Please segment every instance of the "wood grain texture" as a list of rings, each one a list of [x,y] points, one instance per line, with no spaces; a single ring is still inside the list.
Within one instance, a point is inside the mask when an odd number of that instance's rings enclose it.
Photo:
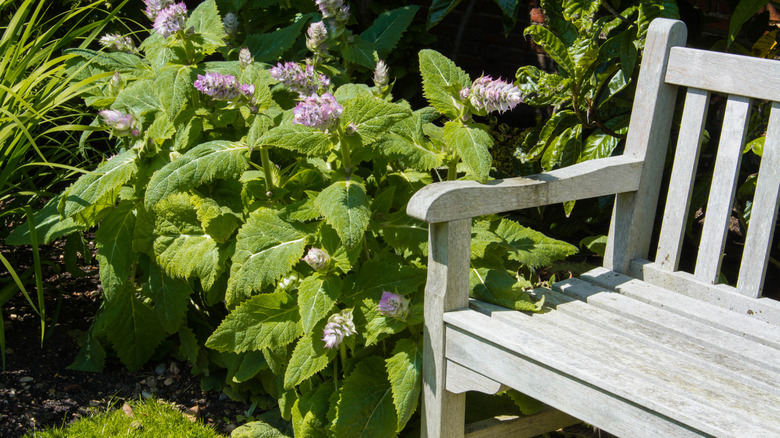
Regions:
[[[742,156],[742,146],[749,118],[751,103],[748,98],[733,95],[728,97],[724,118],[713,177],[705,213],[705,218],[694,275],[700,280],[714,284],[718,281],[725,242],[732,211],[734,195],[736,191],[736,184]]]
[[[470,391],[476,391],[488,394],[495,394],[510,388],[471,370],[449,361],[446,366],[446,389],[455,394],[461,394]]]
[[[758,178],[751,211],[750,222],[746,238],[737,285],[737,291],[751,297],[760,297],[769,259],[773,233],[775,229],[780,191],[780,103],[773,101],[766,135]]]
[[[666,74],[666,80],[670,83],[688,87],[706,89],[729,95],[738,95],[753,98],[780,101],[780,88],[767,85],[777,83],[777,64],[772,60],[753,57],[680,47],[676,47],[671,50],[669,64]],[[746,81],[746,72],[750,75],[750,79]]]
[[[604,266],[620,272],[628,272],[630,261],[636,258],[647,258],[650,244],[650,232],[654,219],[673,114],[677,87],[663,82],[670,48],[685,44],[687,31],[683,22],[658,18],[652,22],[648,31],[626,142],[624,156],[639,159],[644,161],[638,192],[632,193],[617,194],[605,255]]]
[[[545,409],[544,411],[528,416],[500,416],[466,425],[466,438],[529,438],[582,422],[569,415],[554,409]]]
[[[431,223],[442,222],[574,200],[613,194],[625,191],[637,190],[642,163],[637,159],[619,156],[589,161],[540,175],[491,181],[485,184],[469,181],[443,182],[426,186],[417,192],[408,203],[407,214],[418,219]]]
[[[689,89],[686,95],[685,106],[676,148],[673,167],[668,190],[658,247],[656,254],[656,262],[662,268],[672,271],[677,269],[679,260],[693,186],[697,168],[699,152],[701,147],[704,129],[711,94],[707,90]]]
[[[458,438],[463,436],[465,421],[465,395],[446,391],[445,333],[443,322],[443,312],[468,307],[468,296],[471,225],[470,218],[453,222],[431,224],[429,231],[429,252],[427,284],[425,290],[424,315],[423,368],[423,379],[422,436],[431,438],[448,437]]]

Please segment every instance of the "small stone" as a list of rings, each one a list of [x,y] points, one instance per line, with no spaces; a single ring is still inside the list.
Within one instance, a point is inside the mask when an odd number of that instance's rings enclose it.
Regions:
[[[180,373],[180,369],[176,362],[171,362],[169,369],[169,372],[174,375],[178,375]]]
[[[160,375],[164,374],[166,369],[165,364],[161,363],[156,366],[154,370],[155,374]]]
[[[22,377],[20,380],[21,383],[28,383],[33,381],[34,380],[33,377],[25,376],[26,377]]]
[[[89,406],[92,407],[98,407],[100,406],[100,402],[96,400],[90,400],[89,402]]]
[[[153,394],[149,392],[145,391],[142,391],[141,394],[142,397],[147,398],[152,398],[153,396]]]
[[[146,385],[153,389],[156,387],[156,380],[152,377],[148,377],[146,380]]]
[[[200,406],[198,405],[194,405],[194,406],[190,408],[185,411],[185,416],[187,415],[192,416],[196,418],[200,416],[201,410]]]
[[[134,421],[130,424],[130,428],[137,430],[141,429],[143,426],[141,422],[137,420],[135,421]]]
[[[175,381],[171,378],[169,377],[164,380],[164,384],[165,386],[169,386]]]
[[[134,416],[133,410],[132,408],[128,403],[124,403],[122,407],[122,410],[127,417],[133,418]]]

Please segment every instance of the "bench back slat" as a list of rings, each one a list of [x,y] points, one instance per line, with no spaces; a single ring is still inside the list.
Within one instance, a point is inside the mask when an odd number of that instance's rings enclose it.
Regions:
[[[699,152],[702,144],[704,125],[710,100],[710,93],[705,90],[690,88],[687,92],[685,104],[669,187],[663,221],[656,258],[656,263],[665,270],[672,271],[678,269],[683,238],[686,226],[687,215],[697,168]]]
[[[713,180],[709,194],[704,225],[694,274],[699,280],[715,284],[719,277],[722,254],[730,221],[738,174],[742,156],[742,148],[749,117],[751,102],[747,97],[731,95],[728,100],[725,112],[720,142],[714,170]]]
[[[774,87],[768,84],[776,83],[778,75],[777,62],[771,60],[739,55],[721,53],[703,50],[680,47],[673,47],[670,52],[669,59],[669,64],[666,74],[666,83],[687,87],[704,89],[729,95],[740,95],[753,98],[780,101],[780,87]]]
[[[768,263],[773,234],[776,222],[778,206],[778,198],[780,194],[780,103],[772,102],[769,125],[767,130],[755,193],[751,211],[751,217],[746,239],[736,290],[743,294],[754,297],[760,296]]]

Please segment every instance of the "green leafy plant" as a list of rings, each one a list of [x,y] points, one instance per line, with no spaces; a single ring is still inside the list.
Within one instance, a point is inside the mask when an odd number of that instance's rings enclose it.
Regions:
[[[106,81],[85,100],[100,111],[103,126],[117,136],[119,153],[82,177],[42,209],[34,232],[46,241],[95,226],[104,302],[72,368],[95,371],[102,369],[108,344],[130,370],[138,369],[155,354],[169,352],[190,360],[205,389],[218,389],[235,398],[253,397],[257,401],[267,394],[277,400],[282,418],[291,422],[296,436],[358,436],[366,429],[378,436],[394,436],[405,428],[418,407],[421,384],[423,289],[427,259],[427,227],[404,214],[409,197],[441,171],[449,181],[464,176],[485,182],[491,173],[490,133],[473,117],[510,109],[519,102],[519,89],[486,76],[473,80],[447,58],[433,51],[420,52],[423,91],[431,106],[414,111],[406,101],[394,100],[387,66],[377,61],[373,86],[356,83],[333,84],[326,74],[344,64],[328,57],[306,64],[290,62],[269,68],[253,60],[249,50],[239,50],[239,61],[205,61],[227,37],[215,0],[206,0],[188,14],[179,7],[163,10],[155,21],[155,31],[139,46],[144,54],[75,50],[74,75],[107,72]],[[520,274],[570,255],[577,249],[497,216],[475,222],[471,284],[474,296],[521,310],[536,311],[541,307],[523,291],[532,284]],[[20,240],[29,232],[19,227],[13,237]],[[341,42],[327,49],[338,54]],[[321,46],[309,43],[315,56]]]
[[[93,1],[51,18],[47,14],[46,2],[0,0],[0,11],[4,12],[14,8],[0,38],[0,129],[0,203],[3,207],[0,218],[16,218],[26,215],[32,228],[35,224],[31,207],[39,196],[50,196],[49,189],[62,181],[78,169],[74,167],[83,161],[82,157],[60,144],[74,138],[72,133],[90,128],[79,123],[84,113],[72,103],[99,80],[101,76],[85,76],[83,81],[71,83],[65,73],[66,63],[71,56],[61,54],[63,48],[78,45],[86,46],[95,38],[126,2],[121,3],[113,12],[96,21],[89,22],[86,18],[100,10],[102,2]],[[0,261],[10,274],[10,281],[3,283],[0,289],[0,308],[19,290],[41,319],[41,335],[43,339],[46,317],[43,301],[42,265],[38,249],[38,241],[34,236],[29,242],[33,247],[33,266],[21,273],[1,254]],[[0,355],[5,368],[5,344],[2,324],[0,324]],[[34,301],[29,290],[31,278],[34,282],[37,296]]]

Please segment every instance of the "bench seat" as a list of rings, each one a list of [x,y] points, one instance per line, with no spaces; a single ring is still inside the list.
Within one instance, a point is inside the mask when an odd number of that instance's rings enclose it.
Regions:
[[[537,289],[534,293],[545,297],[545,311],[533,314],[519,312],[471,299],[468,308],[444,313],[447,366],[448,372],[465,374],[459,378],[449,375],[447,380],[461,383],[473,372],[510,387],[522,387],[524,393],[584,421],[595,424],[620,436],[637,437],[686,436],[780,437],[780,327],[735,313],[729,321],[718,317],[725,310],[713,304],[698,305],[699,322],[686,316],[685,302],[677,300],[659,301],[642,297],[669,291],[619,274],[611,276],[610,283],[629,284],[634,293],[629,295],[603,286],[592,280],[606,274],[601,268],[577,278],[555,283],[553,290]],[[762,332],[749,331],[751,339],[743,329],[754,324],[764,325]]]

